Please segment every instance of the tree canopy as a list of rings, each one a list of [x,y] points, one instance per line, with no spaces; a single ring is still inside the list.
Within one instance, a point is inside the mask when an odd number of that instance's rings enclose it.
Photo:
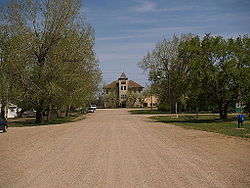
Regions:
[[[202,39],[198,36],[190,35],[184,35],[179,38],[174,36],[172,40],[164,40],[158,43],[153,51],[149,53],[138,63],[141,68],[149,72],[149,78],[152,82],[152,86],[156,94],[160,97],[161,103],[166,103],[171,112],[171,109],[176,102],[184,109],[193,111],[217,109],[220,114],[221,119],[227,119],[227,114],[229,109],[234,107],[236,103],[245,104],[247,109],[249,105],[250,77],[250,38],[246,35],[237,37],[236,39],[231,38],[225,39],[220,36],[211,36],[211,34],[206,34]]]
[[[23,1],[13,0],[9,2],[7,9],[1,13],[1,27],[6,29],[4,38],[7,42],[1,40],[1,51],[7,58],[1,58],[1,65],[6,64],[7,69],[11,72],[10,77],[15,80],[5,79],[10,82],[10,87],[17,88],[18,94],[13,97],[22,108],[36,109],[36,119],[37,123],[42,123],[44,111],[49,111],[52,109],[70,109],[71,106],[78,107],[85,106],[94,97],[101,79],[101,73],[99,68],[99,64],[94,51],[95,38],[94,35],[94,29],[79,14],[81,4],[81,0],[44,0],[40,1],[34,0],[25,0]],[[6,74],[7,70],[1,69],[1,74]],[[4,95],[0,95],[2,104]],[[6,99],[11,101],[11,98]]]

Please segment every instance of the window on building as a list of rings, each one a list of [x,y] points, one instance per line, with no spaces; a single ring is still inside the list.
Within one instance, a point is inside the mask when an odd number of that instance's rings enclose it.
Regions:
[[[121,86],[121,90],[123,90],[123,86]]]
[[[126,95],[121,95],[121,99],[126,99]]]
[[[124,86],[124,90],[126,90],[126,86]]]

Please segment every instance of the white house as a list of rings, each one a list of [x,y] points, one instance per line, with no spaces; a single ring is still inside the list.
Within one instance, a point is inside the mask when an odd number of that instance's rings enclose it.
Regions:
[[[18,116],[17,113],[17,112],[21,110],[21,109],[18,108],[17,105],[10,103],[9,104],[5,109],[5,114],[7,119],[10,118],[16,118]],[[0,103],[0,109],[2,105]]]

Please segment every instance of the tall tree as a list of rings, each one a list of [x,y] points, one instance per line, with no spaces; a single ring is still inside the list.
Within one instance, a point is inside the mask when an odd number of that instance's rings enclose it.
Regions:
[[[238,46],[236,41],[241,41],[240,37],[237,40],[231,39],[226,40],[219,36],[214,37],[207,33],[202,40],[197,37],[185,42],[181,44],[180,56],[188,63],[189,69],[189,98],[200,107],[203,105],[207,107],[210,105],[218,108],[221,119],[226,119],[229,106],[233,106],[238,99],[239,102],[239,96],[242,100],[242,91],[248,91],[247,87],[242,78],[247,80],[247,70],[249,70],[249,66],[246,60],[243,60],[239,57],[247,56],[247,52],[242,54],[244,48]]]
[[[228,39],[229,50],[231,55],[231,75],[233,79],[233,81],[236,86],[236,97],[235,101],[240,104],[244,106],[245,106],[245,110],[250,114],[250,73],[249,75],[250,69],[250,39],[248,35],[243,35],[245,36],[240,36],[235,39]]]
[[[178,39],[175,35],[171,41],[164,40],[156,45],[152,53],[148,53],[138,65],[143,69],[149,71],[149,78],[152,82],[152,87],[158,95],[162,103],[169,103],[170,110],[175,102],[186,104],[185,106],[196,111],[203,110],[218,109],[222,120],[227,118],[228,109],[234,107],[235,103],[245,104],[247,109],[250,109],[249,95],[250,89],[249,63],[250,55],[250,41],[247,35],[238,37],[237,39],[224,39],[220,36],[213,36],[207,34],[201,39],[197,36],[187,35]]]
[[[16,81],[18,77],[16,76],[18,72],[22,72],[23,68],[22,64],[21,53],[25,50],[22,45],[24,42],[23,37],[17,34],[15,30],[16,26],[15,25],[11,25],[7,16],[8,15],[14,17],[11,13],[8,13],[3,7],[0,11],[0,94],[1,114],[1,118],[5,118],[6,114],[5,113],[7,107],[10,101],[17,98],[20,94],[17,82]],[[9,4],[12,6],[14,4]]]
[[[16,35],[24,39],[22,45],[24,50],[19,54],[22,60],[22,67],[24,67],[24,71],[17,74],[19,83],[23,92],[22,98],[20,103],[36,110],[36,122],[39,123],[43,122],[43,117],[44,111],[56,107],[63,108],[67,106],[69,110],[71,105],[77,106],[82,105],[95,93],[101,77],[99,68],[93,48],[94,44],[94,31],[88,23],[79,17],[80,4],[80,0],[44,0],[40,1],[34,0],[28,0],[20,1],[14,0],[10,2],[7,16],[10,27],[13,33],[17,30]]]
[[[155,92],[159,97],[161,103],[167,104],[171,112],[176,102],[180,102],[180,98],[185,93],[182,93],[186,90],[182,88],[186,86],[185,79],[187,71],[187,67],[185,64],[185,62],[178,59],[179,49],[179,45],[181,41],[184,41],[192,37],[192,34],[188,34],[186,35],[182,35],[179,39],[177,36],[173,36],[172,40],[163,39],[163,41],[157,43],[154,50],[150,53],[143,57],[142,61],[138,62],[138,66],[144,70],[149,72],[149,79],[154,86],[151,88],[155,88]]]

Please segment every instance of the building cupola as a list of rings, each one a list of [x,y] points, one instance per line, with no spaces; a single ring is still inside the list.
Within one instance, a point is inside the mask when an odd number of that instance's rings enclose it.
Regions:
[[[123,72],[119,78],[117,79],[120,80],[128,80],[128,79],[124,72]]]

